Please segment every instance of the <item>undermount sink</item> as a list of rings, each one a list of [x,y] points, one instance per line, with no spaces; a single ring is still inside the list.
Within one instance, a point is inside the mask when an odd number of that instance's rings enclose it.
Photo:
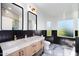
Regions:
[[[18,47],[21,45],[23,45],[28,42],[36,39],[32,37],[28,37],[30,38],[27,38],[16,40],[3,43],[1,43],[1,46],[3,46],[3,49],[6,50],[11,48]]]
[[[25,41],[26,43],[26,41],[22,39],[23,40],[18,40],[6,42],[5,43],[1,43],[1,44],[4,48],[3,49],[5,48],[5,50],[15,47],[18,45],[23,44]]]

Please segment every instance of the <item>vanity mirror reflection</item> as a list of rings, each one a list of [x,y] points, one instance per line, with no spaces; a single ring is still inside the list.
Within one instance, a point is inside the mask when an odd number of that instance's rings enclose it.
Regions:
[[[27,29],[30,30],[37,30],[37,15],[33,13],[30,11],[28,11],[27,14],[27,26],[28,24]]]
[[[1,18],[2,22],[2,30],[23,30],[23,8],[20,6],[14,3],[1,3],[1,14],[2,20]]]

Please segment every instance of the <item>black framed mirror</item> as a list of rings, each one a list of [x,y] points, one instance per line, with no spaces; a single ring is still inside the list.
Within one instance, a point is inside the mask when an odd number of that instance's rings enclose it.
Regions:
[[[27,14],[27,30],[37,30],[37,15],[33,13],[30,11],[28,11]]]
[[[1,3],[1,30],[23,30],[23,18],[24,20],[23,15],[23,8],[20,6],[14,3]]]

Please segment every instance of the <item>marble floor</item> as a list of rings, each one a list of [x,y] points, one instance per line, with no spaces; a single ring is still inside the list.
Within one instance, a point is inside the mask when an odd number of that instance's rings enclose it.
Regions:
[[[45,51],[45,49],[43,55],[41,56],[75,56],[75,47],[69,47],[66,45],[61,45],[55,44],[51,44],[49,47],[49,49]]]

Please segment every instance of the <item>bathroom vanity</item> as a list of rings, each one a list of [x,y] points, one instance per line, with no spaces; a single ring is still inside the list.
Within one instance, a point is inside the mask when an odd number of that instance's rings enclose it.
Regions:
[[[31,56],[38,52],[42,49],[43,49],[44,45],[43,43],[44,39],[44,37],[40,36],[32,36],[34,37],[25,38],[13,41],[8,42],[0,43],[0,45],[3,51],[3,56]]]

